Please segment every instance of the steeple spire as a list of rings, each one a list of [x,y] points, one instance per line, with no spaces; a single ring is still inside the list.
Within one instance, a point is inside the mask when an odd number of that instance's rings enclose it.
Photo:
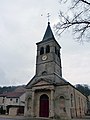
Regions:
[[[42,41],[46,41],[51,39],[55,39],[52,31],[50,26],[50,22],[48,22],[48,25],[46,31],[42,40]]]

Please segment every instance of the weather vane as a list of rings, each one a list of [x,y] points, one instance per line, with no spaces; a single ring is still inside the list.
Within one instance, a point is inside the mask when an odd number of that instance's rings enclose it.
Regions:
[[[48,23],[50,20],[50,13],[47,13]]]

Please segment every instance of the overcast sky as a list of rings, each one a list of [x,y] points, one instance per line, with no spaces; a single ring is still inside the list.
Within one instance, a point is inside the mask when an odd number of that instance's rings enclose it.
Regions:
[[[53,25],[56,24],[59,19],[58,15],[60,7],[58,0],[47,0],[0,0],[0,86],[4,86],[17,85],[27,84],[34,75],[35,74],[36,54],[36,43],[42,40],[43,37],[47,26],[47,15],[48,11],[51,14],[50,21],[52,29],[53,31]],[[71,31],[67,31],[58,39],[56,35],[55,37],[57,41],[58,41],[62,48],[61,51],[62,66],[63,74],[63,78],[64,78],[72,84],[74,85],[79,83],[82,84],[86,84],[90,85],[90,43],[85,43],[83,46],[78,43],[73,39]]]

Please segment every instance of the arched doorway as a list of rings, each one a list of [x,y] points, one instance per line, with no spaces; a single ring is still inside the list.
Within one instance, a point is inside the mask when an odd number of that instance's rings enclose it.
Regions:
[[[40,107],[39,116],[42,117],[49,117],[49,97],[45,94],[44,94],[40,96]]]

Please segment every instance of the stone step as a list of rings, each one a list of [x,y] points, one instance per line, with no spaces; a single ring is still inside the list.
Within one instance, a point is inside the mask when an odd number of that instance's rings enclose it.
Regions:
[[[62,118],[60,119],[61,118],[56,119],[46,118],[41,117],[39,118],[34,118],[29,117],[25,117],[21,118],[14,119],[16,120],[70,120],[66,118]]]
[[[56,118],[50,119],[52,118],[39,117],[38,118],[34,117],[35,118],[30,117],[20,116],[14,116],[4,115],[0,115],[0,120],[2,119],[3,120],[70,120],[66,118],[65,117],[60,119],[61,118],[57,118],[55,119]]]
[[[53,120],[49,118],[37,117],[39,118],[33,117],[35,118],[29,117],[18,117],[14,119],[17,120]]]

